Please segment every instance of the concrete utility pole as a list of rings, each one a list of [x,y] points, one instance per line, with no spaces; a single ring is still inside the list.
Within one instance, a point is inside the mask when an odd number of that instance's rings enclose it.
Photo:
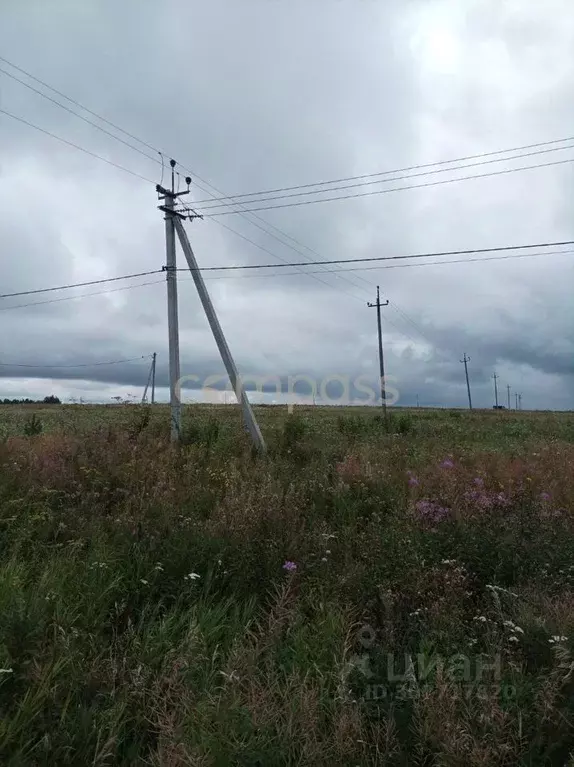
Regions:
[[[185,256],[201,301],[230,380],[238,401],[242,407],[244,420],[256,448],[263,452],[266,448],[264,441],[229,348],[210,297],[182,222],[179,217],[176,217],[174,223]]]
[[[511,400],[510,393],[511,389],[510,385],[507,384],[507,389],[508,407],[509,411],[511,408]]]
[[[380,297],[379,286],[377,286],[377,299],[376,303],[366,303],[369,308],[376,307],[377,311],[378,342],[379,352],[380,381],[381,393],[381,403],[383,408],[385,419],[388,417],[386,399],[385,378],[383,348],[382,332],[381,315],[381,307],[389,304],[388,300],[381,304]]]
[[[141,404],[145,404],[147,400],[147,393],[150,386],[150,382],[153,380],[155,373],[155,353],[151,356],[153,357],[148,376],[147,380],[141,400]],[[153,399],[154,395],[152,389],[152,405],[153,403]]]
[[[152,384],[151,397],[151,405],[155,404],[155,388],[156,366],[156,361],[157,355],[154,351],[153,355],[152,366],[152,381],[151,386]]]
[[[470,385],[469,381],[468,368],[468,362],[470,361],[470,357],[467,357],[466,353],[464,353],[463,358],[464,359],[459,362],[464,363],[467,389],[469,405],[469,409],[473,410],[472,403]]]
[[[176,253],[174,219],[179,214],[174,211],[176,198],[189,192],[189,179],[187,191],[175,193],[175,162],[172,158],[170,162],[171,168],[171,191],[157,184],[156,189],[161,198],[165,200],[165,205],[159,208],[165,212],[166,256],[166,263],[165,267],[167,287],[169,350],[170,401],[171,419],[171,439],[173,443],[179,441],[181,434],[181,403],[179,395],[180,365],[179,341],[178,303]]]
[[[519,408],[519,397],[518,393],[515,393],[515,400],[516,408],[515,408],[518,412]]]
[[[493,377],[494,381],[495,399],[495,407],[498,408],[498,395],[497,380],[500,376],[497,376],[496,372],[494,372]]]

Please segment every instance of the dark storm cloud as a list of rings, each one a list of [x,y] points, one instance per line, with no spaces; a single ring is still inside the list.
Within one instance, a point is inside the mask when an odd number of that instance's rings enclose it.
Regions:
[[[369,172],[569,135],[572,121],[570,52],[574,41],[574,23],[567,0],[555,0],[545,5],[444,0],[390,4],[355,0],[303,2],[260,0],[162,3],[60,0],[56,15],[41,0],[7,1],[0,12],[1,54],[171,155],[230,194]],[[376,384],[376,326],[373,311],[366,308],[378,282],[392,304],[383,312],[388,369],[406,403],[465,405],[466,394],[461,356],[470,353],[477,400],[490,407],[494,368],[534,406],[572,407],[572,262],[566,257],[494,263],[371,271],[356,274],[213,279],[207,283],[237,362],[244,375],[275,375],[284,383],[290,375],[367,377]],[[165,260],[163,223],[153,187],[0,115],[0,236],[5,254],[0,269],[2,293],[162,268]],[[567,166],[439,187],[263,213],[258,226],[270,221],[316,253],[291,240],[281,243],[237,215],[219,220],[287,261],[310,259],[360,257],[571,238],[572,168]],[[57,293],[1,301],[1,361],[48,365],[38,375],[81,387],[87,369],[95,385],[144,386],[146,364],[71,370],[49,366],[121,359],[158,352],[158,386],[167,385],[167,334],[164,284],[3,312],[3,306],[61,296]],[[153,149],[148,160],[0,74],[0,106],[158,182],[162,171]],[[192,284],[181,277],[180,296],[182,372],[204,378],[223,369]],[[273,262],[273,258],[211,220],[191,224],[189,230],[200,265]],[[5,387],[28,378],[30,369],[3,367]],[[194,200],[207,196],[193,185]]]

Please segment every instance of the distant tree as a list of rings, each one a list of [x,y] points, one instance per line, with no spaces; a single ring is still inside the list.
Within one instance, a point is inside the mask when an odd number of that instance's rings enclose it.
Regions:
[[[61,404],[61,402],[59,398],[54,395],[49,395],[44,398],[43,403],[46,404]]]
[[[8,405],[10,404],[14,405],[31,404],[61,404],[60,399],[54,395],[50,395],[41,400],[34,400],[30,398],[24,398],[20,399],[14,398],[13,399],[7,398],[0,399],[0,404]]]

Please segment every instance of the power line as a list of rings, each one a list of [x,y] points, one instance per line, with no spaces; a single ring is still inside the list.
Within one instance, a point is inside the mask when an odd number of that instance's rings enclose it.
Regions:
[[[269,201],[276,201],[286,199],[327,193],[391,182],[407,180],[420,177],[470,168],[508,161],[565,150],[574,149],[574,145],[568,145],[538,150],[509,157],[500,157],[479,161],[473,163],[446,168],[442,167],[417,173],[377,180],[360,182],[332,187],[325,189],[298,192],[269,197],[263,197],[247,201],[247,204],[257,204]],[[204,212],[232,206],[238,204],[233,202],[224,203],[202,204],[198,202],[194,204],[194,208]]]
[[[478,174],[471,175],[405,186],[346,195],[294,202],[271,206],[264,206],[245,209],[246,212],[262,211],[303,206],[326,202],[371,196],[395,192],[436,186],[468,180],[498,176],[528,170],[561,165],[574,162],[574,157],[562,160],[536,164]],[[204,215],[210,218],[231,215],[237,211],[223,211]]]
[[[411,318],[408,314],[395,303],[389,300],[389,305],[397,312],[408,322],[413,326],[418,333],[421,338],[422,338],[433,346],[435,345],[428,337],[424,331],[416,321]]]
[[[141,144],[152,151],[157,153],[161,159],[157,159],[110,132],[67,107],[63,104],[25,82],[19,78],[3,69],[0,69],[2,73],[46,99],[92,126],[101,131],[149,159],[157,163],[161,164],[163,170],[163,154],[160,150],[136,136],[130,133],[111,121],[86,107],[76,100],[72,98],[3,57],[0,57],[0,61],[4,62],[10,66],[71,103],[102,121]],[[9,113],[4,110],[0,110],[6,115],[37,129],[66,144],[82,151],[115,167],[152,183],[151,179],[148,179],[118,164],[108,160],[82,147],[41,128],[23,119]],[[469,156],[466,158],[458,158],[458,160],[445,161],[418,166],[413,166],[404,170],[412,170],[427,167],[435,167],[441,165],[478,157],[484,157],[516,151],[559,143],[563,143],[571,139],[555,139],[557,140],[522,146],[509,149]],[[285,242],[274,235],[267,229],[255,223],[251,218],[244,215],[250,211],[244,208],[237,211],[251,224],[256,226],[269,236],[272,236],[285,246],[303,255],[300,250]],[[253,212],[252,217],[262,221],[266,226],[270,226],[277,231],[283,236],[300,245],[308,250],[318,256],[319,254],[286,233],[274,225],[264,221],[260,216],[256,216]],[[285,260],[236,231],[230,227],[224,227],[259,248],[263,249],[275,258],[285,263]],[[362,178],[373,177],[379,175],[387,175],[398,171],[387,171],[376,174],[370,174],[370,176],[356,177],[340,180],[350,180]],[[221,191],[191,170],[189,171],[195,175],[218,192],[221,195]],[[330,287],[336,287],[318,277],[314,277],[320,282]],[[353,287],[361,287],[346,278],[340,277],[345,280]],[[339,276],[337,272],[346,270],[325,270],[325,273],[333,273]],[[556,147],[544,151],[555,151],[569,147]],[[366,282],[363,278],[354,275],[355,279],[361,280]],[[287,188],[283,188],[283,190],[272,190],[269,193],[276,191],[283,191]],[[204,190],[213,198],[214,197],[208,190]],[[338,180],[322,183],[334,183]],[[353,294],[348,294],[355,298],[359,299]],[[251,202],[259,202],[262,200],[254,200]],[[516,157],[505,159],[518,159]],[[221,222],[215,222],[224,226]],[[232,199],[230,198],[218,198],[221,199]],[[500,161],[500,159],[490,161]],[[218,199],[214,198],[214,203]],[[311,276],[315,275],[307,272]],[[251,193],[248,197],[255,194]],[[308,187],[313,185],[304,185]],[[413,321],[406,317],[412,323]]]
[[[326,264],[341,264],[438,257],[448,255],[457,255],[494,252],[560,245],[574,244],[574,240],[554,243],[511,246],[502,247],[393,256],[333,260],[322,262]],[[380,266],[351,268],[339,271],[364,271],[395,268],[406,268],[414,266],[430,266],[446,264],[467,263],[506,259],[573,254],[574,250],[564,250],[560,251],[547,251],[536,253],[517,254],[488,258],[451,260],[393,266]],[[6,298],[43,293],[110,282],[162,273],[162,269],[114,277],[33,290],[16,292],[0,295],[0,299]],[[0,307],[0,311],[58,302],[99,295],[156,284],[163,284],[163,280],[157,280],[115,289],[44,301],[5,307]],[[221,271],[250,270],[299,266],[313,266],[314,262],[306,263],[299,262],[282,264],[257,264],[205,267],[198,267],[199,272]],[[264,276],[269,277],[299,276],[300,272],[292,273],[269,274]],[[251,279],[252,275],[242,275],[235,278]],[[206,279],[224,279],[224,277],[213,276]],[[302,271],[304,275],[313,274],[317,272]],[[187,272],[188,268],[181,268],[177,270]],[[329,274],[340,270],[328,270]],[[395,303],[395,308],[402,312]]]
[[[281,239],[271,232],[266,228],[252,219],[252,217],[277,231],[283,236],[304,247],[318,256],[320,255],[279,228],[268,222],[260,216],[253,214],[249,218],[241,207],[236,212],[249,223],[277,241],[284,246],[289,248],[300,255],[309,259],[302,251]],[[220,221],[210,217],[207,220],[223,227],[249,243],[285,264],[289,263],[285,259],[229,226]],[[330,283],[326,282],[315,276],[313,278],[325,285],[336,290],[340,290],[355,299],[361,301],[359,297]],[[197,186],[210,195],[209,190],[194,182],[195,186]],[[205,180],[201,179],[206,184],[220,193],[218,189]],[[353,283],[347,279],[350,285],[354,287],[360,287]],[[192,171],[184,166],[180,166],[185,170]],[[339,270],[329,270],[336,273]],[[196,178],[201,178],[196,174]],[[301,271],[302,274],[306,272]]]
[[[494,247],[422,253],[406,255],[368,257],[353,259],[335,259],[318,262],[321,265],[327,265],[357,263],[389,261],[408,259],[413,259],[448,256],[469,255],[475,254],[541,248],[555,247],[567,245],[574,245],[574,240],[561,241],[519,245],[501,246]],[[318,265],[317,262],[293,262],[284,264],[256,264],[200,267],[198,271],[218,271],[251,270],[288,267],[299,267],[309,265]]]
[[[574,250],[563,250],[471,259],[462,259],[384,266],[360,267],[337,270],[327,270],[327,273],[380,270],[381,269],[404,268],[466,263],[557,255],[574,254]],[[360,259],[345,259],[324,262],[327,264],[336,263],[360,263],[366,261],[385,261],[397,259],[415,259],[469,253],[477,253],[544,246],[524,245],[522,246],[508,246],[504,248],[481,249],[435,253],[430,253]],[[0,295],[0,299],[75,288],[161,273],[162,269],[146,272],[105,279]],[[54,303],[133,289],[156,284],[164,284],[162,279],[114,289],[12,306],[0,307],[0,311]],[[197,271],[223,271],[248,269],[248,270],[297,266],[303,266],[307,264],[287,264],[281,265],[275,264],[226,266],[220,267],[200,267]],[[325,273],[304,271],[300,272],[259,275],[236,275],[234,279],[245,279],[265,277],[269,278],[317,274]],[[215,276],[205,278],[211,280],[228,279],[228,276]],[[406,316],[405,312],[391,302],[395,309]],[[555,243],[557,244],[574,244],[573,242]],[[185,267],[177,270],[188,272]],[[410,320],[416,328],[417,324]]]
[[[403,264],[396,264],[385,266],[366,266],[354,268],[322,271],[318,272],[293,272],[273,274],[256,274],[206,277],[207,280],[230,279],[255,279],[294,276],[313,274],[359,272],[418,267],[416,268],[440,265],[457,264],[478,263],[490,261],[501,261],[511,259],[531,258],[544,256],[557,255],[569,255],[574,253],[574,250],[564,250],[562,251],[550,251],[537,253],[517,254],[496,257],[496,256],[480,258],[456,259],[441,261],[420,262]],[[271,267],[278,267],[274,263]],[[398,309],[395,303],[393,308]],[[389,305],[393,305],[391,301]]]
[[[155,152],[161,155],[158,149],[152,146],[136,136],[130,133],[111,121],[86,107],[79,102],[33,75],[29,72],[18,66],[7,59],[0,56],[0,60],[53,92],[105,123]]]
[[[148,178],[100,155],[77,144],[61,137],[23,118],[13,114],[4,109],[0,108],[0,113],[5,115],[15,120],[49,136],[92,157],[108,164],[133,176],[149,183],[155,184],[155,182]]]
[[[3,57],[0,57],[0,60],[68,101],[83,110],[137,142],[154,152],[158,154],[161,159],[151,156],[137,147],[110,132],[79,114],[37,89],[3,69],[0,69],[2,73],[46,99],[92,126],[101,131],[149,159],[161,165],[163,170],[163,154],[160,150],[131,133],[130,133],[111,121],[86,107],[79,102],[60,91]],[[389,175],[397,172],[421,169],[435,167],[456,162],[485,157],[539,147],[560,143],[564,143],[574,139],[574,137],[558,139],[552,141],[542,142],[517,147],[478,154],[460,158],[421,165],[414,166],[393,171],[385,171],[377,173],[334,180],[290,187],[284,187],[280,189],[266,191],[257,193],[248,193],[245,195],[237,195],[236,197],[260,196],[260,195],[305,188],[322,185],[367,178],[372,178],[382,175]],[[317,252],[297,240],[282,230],[258,216],[253,211],[257,209],[240,208],[238,211],[226,211],[229,213],[236,212],[243,216],[248,222],[259,228],[266,234],[273,237],[286,247],[290,247],[294,251],[304,255],[301,251],[280,239],[267,229],[260,225],[256,224],[253,218],[257,219],[263,222],[266,226],[270,226],[283,236],[300,245],[316,255],[319,256]],[[151,179],[148,179],[126,168],[84,148],[39,127],[23,119],[9,113],[5,110],[0,110],[8,116],[40,131],[64,143],[88,154],[130,174],[152,183]],[[288,265],[284,259],[233,229],[225,225],[221,222],[215,221],[246,241],[263,250],[284,263],[284,265]],[[533,154],[538,154],[570,148],[571,147],[554,147],[554,148],[508,158],[500,158],[488,161],[486,162],[499,162],[503,159],[513,160],[523,156],[529,156]],[[314,276],[314,274],[333,273],[337,276],[340,276],[338,272],[351,271],[342,269],[330,270],[325,269],[317,273],[305,272],[300,272]],[[221,200],[232,200],[232,197],[226,197],[216,198],[209,191],[204,189],[211,196],[212,200],[199,201],[202,202],[211,202],[216,203]],[[192,170],[189,171],[220,194],[223,194],[219,190]],[[413,326],[417,327],[415,323],[401,310],[397,306],[393,307],[402,314]],[[323,284],[336,289],[336,286],[326,282],[317,277],[313,277]],[[347,278],[341,277],[339,278],[344,279],[353,287],[361,287]],[[447,168],[440,171],[436,170],[433,172],[443,172],[446,170],[455,170],[458,168]],[[356,184],[345,187],[341,187],[341,189],[357,186],[361,186],[364,184]],[[355,279],[361,280],[367,282],[363,278],[357,275],[353,275]],[[226,203],[225,207],[232,205],[238,207],[237,203]],[[518,168],[503,172],[510,172],[516,170],[522,170],[528,168]],[[260,199],[248,201],[255,203],[265,201]],[[304,193],[309,194],[320,193],[322,190]],[[356,295],[344,291],[353,297],[360,301]],[[464,179],[449,179],[448,182]],[[298,195],[284,195],[284,197],[291,196],[300,196]],[[330,191],[335,191],[338,189],[333,187]],[[333,199],[344,199],[342,196]],[[474,165],[487,164],[483,162]],[[367,183],[382,183],[373,181]],[[387,179],[391,181],[400,179]],[[270,198],[273,200],[283,198]],[[219,206],[215,205],[206,209]],[[195,184],[200,188],[202,188],[199,184]],[[310,266],[312,262],[308,258]],[[478,176],[473,176],[469,178],[480,177]],[[270,206],[273,207],[284,207],[282,206]],[[424,173],[416,175],[427,175]],[[250,218],[245,214],[250,214]],[[364,196],[362,195],[352,195],[355,196]],[[441,263],[450,263],[448,262],[438,262]],[[472,167],[468,165],[466,167]]]
[[[56,303],[71,301],[78,299],[108,294],[156,284],[164,284],[164,280],[156,280],[118,288],[81,294],[73,296],[69,296],[41,301],[27,303],[8,306],[0,306],[0,311],[4,311]]]
[[[161,159],[157,159],[151,156],[129,143],[111,133],[95,123],[80,115],[54,99],[29,85],[22,80],[0,68],[1,72],[15,80],[39,95],[47,99],[57,105],[101,131],[114,138],[134,150],[142,154],[146,157],[159,163],[164,167],[163,158],[164,154],[158,149],[123,129],[115,123],[107,119],[68,96],[42,80],[36,77],[29,72],[0,56],[0,60],[37,82],[68,101],[136,141],[140,143],[158,154]],[[115,167],[125,170],[152,183],[150,179],[146,179],[115,163],[112,163],[104,158],[89,151],[78,145],[68,141],[25,120],[9,113],[3,112],[9,116],[41,131],[73,147],[111,164]],[[262,226],[258,225],[250,219],[245,217],[248,222],[256,226],[269,236],[273,237],[286,246],[293,248],[278,238]],[[256,243],[238,232],[232,228],[221,224],[230,231],[241,237],[257,247],[261,247]],[[191,169],[187,169],[194,175],[205,183],[211,186],[211,184],[196,174]],[[279,260],[283,259],[265,248],[261,248]],[[197,184],[194,184],[204,191],[209,194],[209,191]],[[323,281],[318,278],[317,279],[328,287],[330,284]],[[285,236],[290,237],[285,233],[281,232],[277,227],[273,227]],[[215,190],[220,194],[220,190]],[[255,218],[261,218],[256,215]]]
[[[151,358],[154,355],[142,355],[144,356],[125,359],[108,361],[104,362],[84,363],[69,365],[34,365],[8,362],[4,363],[0,363],[0,367],[12,367],[36,369],[66,369],[90,367],[111,365],[129,363],[143,360]]]
[[[78,287],[82,287],[133,278],[162,273],[162,269],[137,273],[115,277],[76,283],[60,286],[24,291],[16,292],[0,295],[0,299],[28,295],[51,292]]]
[[[286,192],[313,187],[371,178],[383,175],[388,175],[418,170],[487,157],[505,153],[516,152],[565,142],[574,141],[574,136],[563,138],[481,153],[445,160],[393,169],[389,170],[310,183],[264,190],[197,201],[198,206],[203,203],[222,202],[228,200],[238,200],[242,198]],[[250,201],[243,200],[246,204]]]
[[[56,100],[0,67],[0,73],[12,79],[47,100],[100,131],[116,140],[152,161],[161,165],[162,161],[158,158],[147,153],[116,135],[89,119],[83,116]]]

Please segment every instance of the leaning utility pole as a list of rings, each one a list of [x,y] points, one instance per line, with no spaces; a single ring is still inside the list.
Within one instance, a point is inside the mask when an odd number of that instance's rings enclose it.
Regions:
[[[154,351],[153,355],[152,366],[151,396],[151,405],[155,404],[155,389],[156,367],[156,361],[157,355]]]
[[[176,213],[174,220],[175,228],[206,315],[238,401],[242,405],[244,419],[256,448],[263,452],[266,448],[264,441],[229,348],[207,289],[185,230],[180,219],[181,215]]]
[[[377,286],[377,299],[376,303],[366,303],[369,308],[376,307],[377,311],[378,342],[379,352],[380,381],[381,393],[381,402],[386,420],[387,417],[386,390],[385,385],[384,360],[383,351],[382,328],[381,319],[381,307],[389,304],[389,300],[381,304],[380,297],[379,286]]]
[[[467,363],[471,360],[464,352],[463,359],[459,362],[464,363],[467,389],[469,405],[469,409],[472,410],[472,403],[470,386],[469,382],[468,367]]]
[[[165,200],[165,205],[159,208],[165,212],[166,254],[166,263],[165,267],[167,287],[168,317],[169,349],[170,402],[171,418],[171,438],[173,442],[179,441],[181,433],[181,402],[179,396],[180,364],[179,343],[178,304],[177,279],[176,252],[174,220],[176,214],[174,210],[177,197],[189,193],[189,181],[187,190],[179,193],[175,193],[175,162],[172,158],[170,162],[171,168],[171,191],[159,185],[155,186],[160,198]]]
[[[497,376],[496,372],[494,372],[493,377],[494,381],[495,399],[495,407],[498,408],[498,397],[497,380],[500,376]]]
[[[509,411],[511,408],[511,398],[510,396],[511,386],[507,384],[507,390],[508,406]]]
[[[147,401],[147,393],[150,386],[150,382],[152,382],[152,405],[154,401],[154,393],[153,388],[155,385],[155,352],[152,356],[152,361],[149,372],[148,377],[144,391],[142,397],[141,404],[145,404]]]

